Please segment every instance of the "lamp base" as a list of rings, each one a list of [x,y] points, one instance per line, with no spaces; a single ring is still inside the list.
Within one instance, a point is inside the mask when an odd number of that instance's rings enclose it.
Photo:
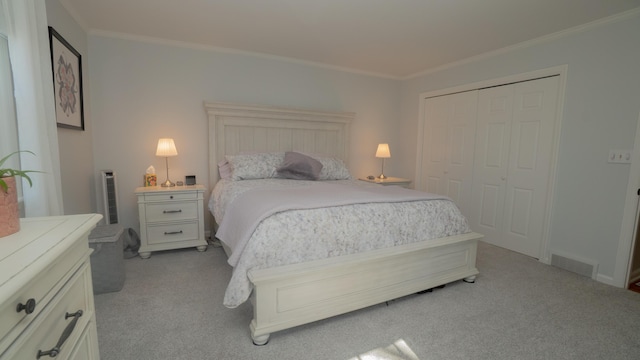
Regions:
[[[175,183],[171,182],[168,178],[164,183],[161,184],[161,187],[172,187],[176,186]]]
[[[388,177],[383,174],[382,174],[377,177],[380,179],[387,179]]]

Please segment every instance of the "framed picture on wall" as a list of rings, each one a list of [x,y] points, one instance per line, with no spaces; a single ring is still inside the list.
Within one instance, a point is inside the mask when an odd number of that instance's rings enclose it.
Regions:
[[[81,55],[57,32],[51,27],[49,27],[49,34],[52,64],[54,92],[57,126],[60,127],[80,130],[84,130],[84,118]]]

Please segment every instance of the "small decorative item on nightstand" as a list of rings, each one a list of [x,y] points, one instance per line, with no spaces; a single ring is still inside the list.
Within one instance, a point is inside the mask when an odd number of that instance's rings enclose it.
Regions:
[[[195,185],[196,183],[196,176],[194,175],[189,175],[185,176],[185,181],[186,185]]]
[[[145,177],[144,186],[148,187],[151,186],[156,186],[157,184],[157,179],[156,174],[145,174]]]
[[[144,185],[145,187],[150,186],[156,186],[157,184],[157,179],[155,167],[151,165],[147,169],[144,176]]]

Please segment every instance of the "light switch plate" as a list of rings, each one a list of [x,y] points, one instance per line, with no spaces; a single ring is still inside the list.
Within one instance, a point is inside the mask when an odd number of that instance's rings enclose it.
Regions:
[[[631,162],[632,150],[627,150],[613,149],[615,150],[610,150],[608,159],[608,163],[613,163],[630,164]]]

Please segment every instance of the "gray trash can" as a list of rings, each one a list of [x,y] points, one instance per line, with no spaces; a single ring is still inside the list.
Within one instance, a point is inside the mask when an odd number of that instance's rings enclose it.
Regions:
[[[97,294],[120,291],[123,287],[125,278],[123,244],[124,228],[117,224],[110,224],[112,225],[98,226],[89,234],[89,247],[94,250],[90,257],[92,273],[93,289],[94,294]]]

